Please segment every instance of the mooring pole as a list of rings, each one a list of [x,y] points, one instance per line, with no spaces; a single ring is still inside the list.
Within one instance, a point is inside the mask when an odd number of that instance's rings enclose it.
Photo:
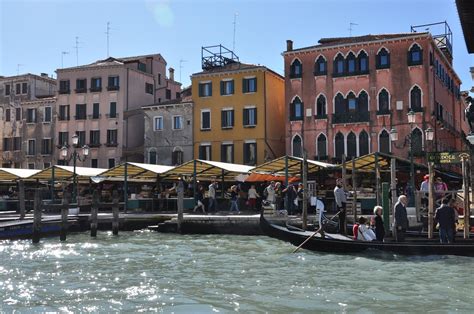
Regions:
[[[91,226],[90,224],[91,232],[91,237],[96,237],[97,235],[98,221],[98,216],[99,198],[99,194],[97,190],[94,190],[92,198],[91,215],[90,214]]]
[[[129,163],[125,162],[124,167],[124,196],[123,194],[124,200],[124,211],[126,214],[128,207],[128,164]]]
[[[63,193],[62,203],[61,210],[61,216],[60,237],[60,241],[65,241],[67,236],[68,222],[69,199],[69,196],[66,194],[68,193]]]
[[[21,220],[25,218],[26,213],[25,200],[25,184],[23,180],[21,180],[18,182],[19,188],[19,202],[20,218]]]
[[[394,207],[397,201],[396,177],[396,160],[395,158],[391,158],[391,165],[390,169],[391,175],[391,181],[390,185],[391,195],[391,209],[390,207],[392,214],[394,211]],[[392,224],[393,220],[394,216],[390,222],[390,216],[385,217],[384,215],[384,222],[387,221],[387,226],[393,225]],[[387,234],[389,230],[388,228],[387,228],[386,229]]]
[[[433,170],[433,163],[429,161],[428,165],[429,177],[429,184],[428,215],[428,238],[431,239],[433,238],[434,218],[434,179],[435,174]]]
[[[113,235],[118,235],[119,227],[119,197],[118,192],[114,191],[113,196],[113,205],[112,209],[113,213],[113,218],[112,227]]]
[[[183,213],[184,207],[184,184],[182,179],[178,181],[177,192],[177,197],[178,195],[177,204],[177,212],[178,210],[177,217],[178,222],[177,227],[177,232],[180,233],[182,232]]]
[[[383,214],[384,228],[387,234],[388,234],[390,230],[390,226],[389,209],[390,208],[389,203],[389,198],[388,194],[389,190],[389,183],[385,182],[383,183],[382,184],[382,202]]]
[[[39,243],[41,235],[41,220],[42,212],[40,194],[39,188],[35,190],[34,199],[34,212],[33,227],[32,242],[35,243]]]
[[[379,157],[378,153],[375,153],[375,172],[376,190],[376,199],[377,205],[379,205],[381,204],[380,193],[380,172]]]
[[[355,159],[353,156],[352,161],[352,178],[353,196],[353,205],[352,203],[353,209],[353,211],[354,225],[357,221],[357,195],[356,176]]]
[[[307,153],[305,149],[303,151],[303,163],[302,167],[303,171],[302,173],[303,193],[302,216],[302,229],[305,230],[307,229],[307,214],[308,200],[308,196],[307,175],[308,175],[307,170]]]
[[[55,174],[55,168],[54,166],[51,168],[52,172],[51,179],[52,177],[51,184],[51,203],[54,203],[55,198],[54,194],[54,190]]]

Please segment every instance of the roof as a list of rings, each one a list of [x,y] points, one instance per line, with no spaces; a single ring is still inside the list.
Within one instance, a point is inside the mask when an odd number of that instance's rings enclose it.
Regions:
[[[57,71],[84,68],[101,66],[105,67],[109,66],[122,65],[125,63],[130,62],[137,61],[144,58],[155,57],[157,57],[164,61],[165,65],[167,63],[166,62],[160,54],[150,54],[148,55],[137,56],[127,57],[123,57],[119,58],[111,57],[105,58],[107,59],[98,60],[92,63],[78,66],[74,67],[65,68],[57,69]]]
[[[39,172],[40,170],[27,169],[11,168],[0,168],[0,181],[12,181],[18,179],[24,179],[29,177]]]
[[[185,97],[188,99],[184,99],[178,98],[179,99],[170,100],[163,102],[147,105],[142,106],[141,108],[157,107],[162,106],[184,104],[192,104],[193,102],[191,98],[192,97]]]
[[[125,177],[125,167],[127,171],[127,177],[142,178],[155,178],[159,175],[174,168],[175,167],[170,166],[150,164],[130,162],[126,162],[108,170],[100,174],[100,176],[113,177]]]
[[[74,176],[74,166],[69,166],[55,165],[46,169],[38,171],[37,173],[27,178],[29,179],[50,180],[53,176],[53,170],[55,179],[68,179]],[[76,167],[76,174],[79,179],[83,179],[92,177],[97,176],[108,169],[98,168]]]
[[[286,164],[288,164],[288,175],[293,176],[300,175],[303,158],[292,156],[283,156],[276,159],[265,163],[261,165],[254,168],[251,172],[259,172],[275,174],[276,173],[282,174],[285,173]],[[334,169],[338,167],[335,165],[319,161],[311,160],[307,159],[308,167],[308,173],[313,173],[322,169]]]
[[[135,56],[125,57],[115,58],[124,62],[128,62],[137,61],[144,58],[153,58],[157,57],[162,59],[164,62],[164,58],[160,55],[162,54],[156,53],[158,54],[151,54]]]
[[[456,0],[456,4],[465,40],[468,52],[470,53],[474,53],[474,2],[471,0]]]
[[[192,160],[178,166],[162,174],[162,178],[175,179],[184,176],[194,176],[194,168],[196,171],[196,177],[203,179],[219,178],[228,181],[235,181],[235,177],[241,174],[247,174],[255,167],[245,165],[212,161],[196,159],[197,160]]]
[[[221,67],[216,67],[209,70],[206,70],[192,74],[192,76],[207,75],[215,73],[230,72],[246,70],[256,70],[260,69],[268,71],[283,79],[282,75],[262,65],[246,64],[247,63],[238,62],[234,62],[236,63],[231,63]]]
[[[312,49],[327,47],[336,46],[344,44],[354,44],[364,42],[387,40],[404,37],[413,37],[425,35],[430,34],[427,32],[420,33],[416,32],[411,32],[409,33],[381,34],[374,35],[370,34],[360,36],[344,37],[325,38],[321,38],[318,42],[320,44],[311,46],[295,49],[288,51],[283,52],[285,53],[289,53],[297,51]]]

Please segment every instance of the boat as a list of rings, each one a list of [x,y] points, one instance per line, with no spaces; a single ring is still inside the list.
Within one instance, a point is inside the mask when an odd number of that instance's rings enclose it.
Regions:
[[[304,244],[302,248],[313,251],[340,254],[358,254],[376,251],[386,252],[394,254],[405,255],[443,255],[474,256],[474,242],[468,240],[458,241],[452,244],[441,244],[439,240],[417,239],[411,239],[404,242],[382,242],[374,241],[370,242],[362,241],[357,241],[350,237],[338,234],[330,233],[326,233],[323,239],[319,233]],[[260,217],[260,227],[264,235],[284,241],[289,242],[296,246],[300,245],[314,233],[309,231],[299,230],[295,228],[288,229],[287,227],[274,224],[268,221],[262,213]]]

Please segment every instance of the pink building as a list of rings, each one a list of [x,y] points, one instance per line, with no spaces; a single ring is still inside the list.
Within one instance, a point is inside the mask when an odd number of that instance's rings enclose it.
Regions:
[[[59,92],[56,109],[57,148],[71,143],[71,137],[75,132],[79,137],[79,146],[88,145],[91,149],[89,159],[80,165],[103,168],[110,168],[122,161],[143,161],[144,128],[142,106],[167,100],[176,99],[180,92],[181,84],[174,81],[174,70],[169,68],[170,77],[166,78],[166,60],[159,54],[122,58],[108,58],[87,65],[57,70],[59,86]],[[59,157],[59,148],[56,153]]]
[[[289,155],[302,155],[302,139],[309,158],[340,161],[343,154],[350,158],[374,152],[392,153],[403,158],[409,158],[409,146],[405,140],[411,132],[414,155],[420,162],[424,161],[425,151],[441,151],[462,150],[461,134],[464,122],[459,87],[461,83],[453,68],[450,32],[440,37],[427,33],[414,33],[370,35],[355,37],[320,39],[318,45],[294,49],[292,41],[287,40],[287,50],[283,53],[285,65],[285,97],[287,106],[286,135],[286,150]],[[425,138],[425,131],[429,128],[434,129],[434,142],[429,145]],[[400,139],[395,146],[390,140],[391,129],[396,129]],[[412,110],[415,114],[415,124],[409,125],[407,113]]]

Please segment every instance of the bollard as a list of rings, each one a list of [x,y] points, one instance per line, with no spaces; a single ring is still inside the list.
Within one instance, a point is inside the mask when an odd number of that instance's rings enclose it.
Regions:
[[[119,227],[119,196],[117,191],[113,191],[112,198],[113,196],[113,207],[112,205],[113,216],[112,227],[113,235],[118,235]]]
[[[34,199],[34,208],[33,229],[32,240],[34,244],[39,243],[41,234],[41,218],[42,212],[40,194],[39,188],[35,190]]]
[[[25,185],[23,180],[21,180],[18,182],[19,188],[19,202],[20,220],[21,220],[25,218],[26,211],[25,204]]]
[[[99,198],[99,194],[97,190],[94,190],[92,200],[91,213],[90,217],[91,223],[90,229],[91,227],[91,237],[96,237],[97,235],[98,221],[98,216]]]
[[[61,210],[61,218],[60,237],[60,241],[66,241],[68,226],[68,218],[69,202],[67,193],[64,193],[63,196]]]

